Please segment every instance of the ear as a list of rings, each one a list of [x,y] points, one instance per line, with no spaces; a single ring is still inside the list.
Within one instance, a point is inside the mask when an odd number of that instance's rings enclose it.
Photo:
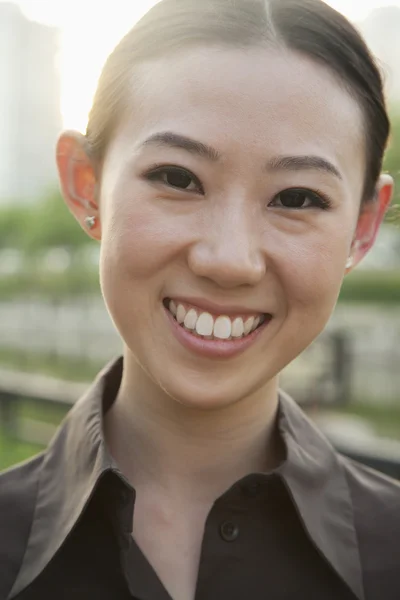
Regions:
[[[86,139],[82,134],[72,131],[66,131],[61,134],[58,140],[56,148],[56,159],[62,194],[67,206],[81,226],[89,236],[98,241],[101,239],[100,213],[96,196],[97,186],[94,166],[88,155]],[[85,223],[86,217],[95,217],[95,224],[90,229]]]
[[[349,264],[346,268],[346,273],[350,272],[363,258],[372,247],[376,239],[380,227],[391,202],[394,186],[393,180],[390,175],[384,174],[380,176],[377,186],[375,198],[365,202],[361,209],[355,233],[352,244],[350,255]]]

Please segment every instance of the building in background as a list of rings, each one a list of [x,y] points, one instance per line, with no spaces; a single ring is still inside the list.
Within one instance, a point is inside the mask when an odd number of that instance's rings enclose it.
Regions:
[[[54,149],[57,136],[62,126],[60,107],[60,86],[59,75],[56,63],[59,47],[59,33],[57,29],[28,20],[15,4],[0,2],[0,205],[9,202],[31,202],[43,195],[56,181]]]

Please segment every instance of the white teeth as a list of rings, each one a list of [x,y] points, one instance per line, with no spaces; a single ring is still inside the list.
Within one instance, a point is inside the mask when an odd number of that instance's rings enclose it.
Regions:
[[[205,312],[201,314],[197,320],[195,329],[198,335],[205,336],[211,336],[213,332],[214,320],[211,314]]]
[[[244,326],[243,319],[239,317],[240,318],[236,318],[232,324],[232,337],[236,337],[237,338],[241,337],[244,333]]]
[[[219,316],[215,321],[214,328],[213,332],[214,336],[220,339],[230,339],[231,335],[232,326],[230,318],[225,316]]]
[[[253,324],[251,331],[253,331],[257,328],[260,323],[260,317],[256,317]]]
[[[184,324],[187,329],[193,330],[195,329],[198,316],[195,310],[194,309],[190,309],[186,315],[184,319]]]
[[[250,317],[245,321],[244,326],[244,335],[248,335],[251,332],[255,319],[254,317]]]
[[[175,316],[177,315],[177,307],[174,301],[172,299],[169,304],[169,309],[171,313]]]
[[[187,311],[183,305],[170,300],[168,306],[170,311],[174,316],[179,324],[184,326],[187,329],[206,339],[219,338],[217,339],[227,340],[231,338],[239,338],[247,335],[256,329],[264,319],[260,316],[256,317],[252,316],[244,320],[240,317],[235,318],[233,322],[228,316],[223,315],[218,317],[214,320],[213,316],[207,312],[202,312],[199,316],[196,310],[192,308]]]
[[[177,310],[176,318],[178,323],[181,324],[183,323],[186,315],[186,311],[183,305],[179,304]]]

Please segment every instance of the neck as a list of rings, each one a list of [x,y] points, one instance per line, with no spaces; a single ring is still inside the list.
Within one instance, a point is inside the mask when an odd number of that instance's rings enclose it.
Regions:
[[[255,394],[227,407],[203,410],[185,406],[170,397],[151,381],[136,363],[124,361],[124,372],[117,398],[105,418],[104,431],[109,448],[118,466],[134,487],[161,488],[164,493],[191,501],[211,503],[237,480],[252,472],[266,472],[276,467],[282,459],[282,450],[277,432],[276,421],[278,405],[277,381],[273,381]]]

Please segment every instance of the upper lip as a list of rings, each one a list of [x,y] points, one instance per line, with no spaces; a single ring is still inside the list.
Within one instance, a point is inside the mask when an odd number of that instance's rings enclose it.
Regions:
[[[224,304],[219,304],[213,301],[207,299],[196,297],[168,296],[168,300],[172,300],[177,304],[189,304],[211,313],[219,315],[247,315],[252,316],[265,314],[265,311],[261,311],[237,305],[232,305],[228,306]]]

